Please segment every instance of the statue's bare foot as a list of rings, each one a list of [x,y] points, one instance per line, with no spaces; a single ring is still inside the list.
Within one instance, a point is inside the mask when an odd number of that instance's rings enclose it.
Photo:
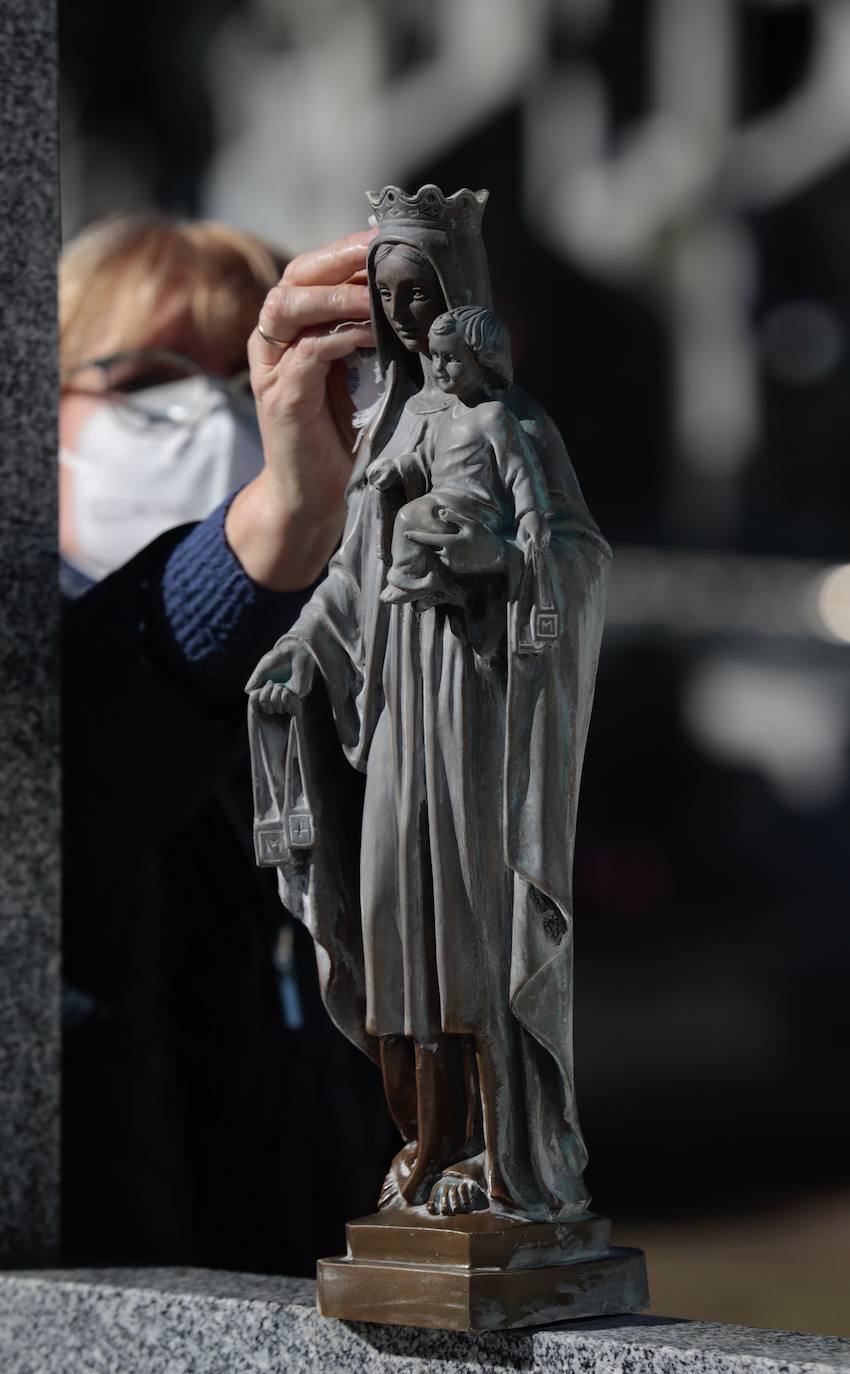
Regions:
[[[394,1206],[400,1206],[403,1200],[396,1180],[392,1174],[388,1174],[383,1182],[377,1204],[379,1211]]]
[[[380,600],[388,604],[399,604],[411,601],[416,598],[416,593],[392,583],[388,583],[382,591],[380,595]]]
[[[420,1159],[418,1143],[414,1140],[406,1144],[394,1157],[382,1186],[378,1202],[378,1210],[395,1210],[424,1205],[428,1199],[435,1181],[438,1177],[439,1166],[426,1156]]]
[[[486,1192],[473,1180],[456,1175],[444,1174],[434,1186],[426,1205],[431,1215],[450,1216],[488,1209],[489,1201]]]
[[[464,606],[467,599],[466,591],[457,584],[446,584],[440,589],[422,595],[413,602],[414,611],[420,612],[430,609],[435,606]]]
[[[453,580],[446,578],[428,581],[423,578],[420,584],[415,586],[403,586],[390,579],[380,595],[380,600],[387,604],[412,603],[414,611],[421,612],[438,605],[459,606],[465,604],[467,597],[466,590]]]

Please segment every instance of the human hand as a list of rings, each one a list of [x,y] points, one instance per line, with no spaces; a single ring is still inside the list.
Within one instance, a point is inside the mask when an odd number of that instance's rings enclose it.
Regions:
[[[250,577],[273,590],[290,590],[308,585],[318,575],[337,543],[344,517],[344,494],[351,471],[351,404],[345,385],[346,370],[341,360],[358,348],[374,346],[365,273],[367,246],[377,231],[369,229],[297,257],[288,265],[279,284],[267,296],[258,319],[268,337],[288,346],[268,342],[255,330],[247,346],[266,465],[262,474],[239,493],[229,509],[225,528],[229,543]]]
[[[305,646],[295,643],[276,646],[261,659],[246,685],[251,707],[270,714],[295,714],[300,710],[312,687],[316,668],[315,661]]]
[[[537,552],[542,552],[548,547],[551,540],[551,529],[548,521],[543,514],[534,509],[525,513],[520,519],[517,529],[517,541],[524,552],[530,544]]]

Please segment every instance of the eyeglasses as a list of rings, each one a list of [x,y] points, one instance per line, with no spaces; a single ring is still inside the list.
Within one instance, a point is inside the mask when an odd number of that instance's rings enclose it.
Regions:
[[[70,393],[102,396],[114,409],[119,416],[135,427],[190,426],[198,422],[208,410],[214,395],[224,393],[237,403],[246,404],[251,401],[250,372],[247,368],[233,377],[222,378],[211,375],[191,359],[175,351],[138,348],[84,361],[62,375],[62,388]],[[84,384],[86,373],[98,374],[89,378],[89,384]]]

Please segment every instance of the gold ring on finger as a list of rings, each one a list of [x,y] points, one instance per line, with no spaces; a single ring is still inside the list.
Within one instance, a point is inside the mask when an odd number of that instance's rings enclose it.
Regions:
[[[290,347],[292,341],[283,341],[270,336],[263,328],[258,319],[256,327],[258,333],[266,342],[275,346],[284,351]]]

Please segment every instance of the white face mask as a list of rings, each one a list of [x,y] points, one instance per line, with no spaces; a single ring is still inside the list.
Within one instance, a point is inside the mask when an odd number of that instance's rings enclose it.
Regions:
[[[60,448],[60,462],[73,470],[72,496],[77,547],[72,562],[95,580],[116,569],[167,529],[207,516],[238,487],[257,476],[264,465],[257,419],[250,401],[237,402],[203,377],[185,379],[144,390],[144,408],[178,419],[182,414],[198,416],[192,423],[146,424],[130,420],[108,402],[97,408],[81,427],[74,450]]]

